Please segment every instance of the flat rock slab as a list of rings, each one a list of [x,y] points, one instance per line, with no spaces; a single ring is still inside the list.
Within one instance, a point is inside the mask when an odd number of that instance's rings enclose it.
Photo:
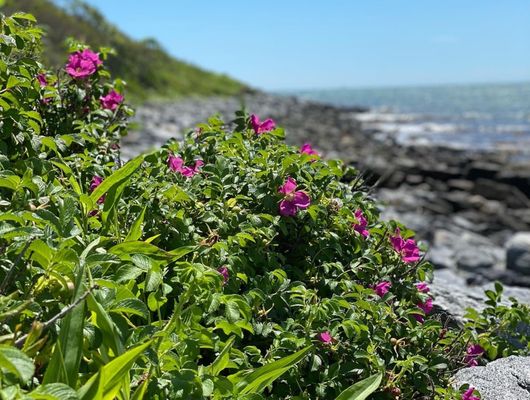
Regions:
[[[466,368],[458,371],[454,378],[454,386],[458,387],[464,384],[468,384],[474,387],[480,392],[482,400],[530,400],[530,357],[525,357],[511,356],[506,358],[501,359],[491,362],[484,367],[480,366],[470,368]]]
[[[449,315],[457,321],[462,323],[466,312],[466,308],[470,307],[480,311],[485,308],[484,301],[488,299],[483,292],[487,289],[493,289],[493,283],[476,286],[470,286],[466,284],[465,278],[448,269],[443,269],[434,271],[434,279],[431,285],[432,292],[434,296],[434,304],[445,313]],[[530,289],[504,285],[503,300],[503,304],[510,304],[507,298],[514,297],[522,304],[530,304]]]

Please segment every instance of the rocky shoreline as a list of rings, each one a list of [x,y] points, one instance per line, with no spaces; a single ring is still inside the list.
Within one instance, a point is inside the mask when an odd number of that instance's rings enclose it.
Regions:
[[[511,151],[481,152],[421,144],[399,145],[392,136],[362,125],[362,116],[367,110],[360,107],[341,108],[290,97],[281,97],[264,94],[257,94],[239,98],[187,99],[172,103],[146,104],[138,109],[136,117],[139,128],[123,140],[122,148],[125,159],[162,143],[171,138],[182,138],[182,133],[217,112],[228,122],[233,118],[234,112],[242,107],[263,117],[271,117],[286,129],[288,143],[299,145],[309,141],[324,157],[339,158],[358,167],[363,173],[368,184],[373,185],[374,194],[381,203],[384,217],[398,219],[417,232],[418,236],[429,248],[428,257],[436,267],[456,271],[470,283],[481,284],[494,280],[499,280],[509,285],[530,287],[530,234],[520,233],[530,231],[530,162],[515,160]]]

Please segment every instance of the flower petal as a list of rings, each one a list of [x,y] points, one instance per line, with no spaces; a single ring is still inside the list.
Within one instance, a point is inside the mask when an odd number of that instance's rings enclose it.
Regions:
[[[264,121],[264,122],[260,124],[259,129],[259,133],[268,132],[274,129],[276,125],[275,126],[275,122],[271,119],[268,119]]]
[[[310,205],[311,201],[309,196],[303,191],[298,191],[294,193],[294,198],[293,202],[295,206],[302,209],[306,209]]]
[[[285,199],[280,202],[279,207],[279,211],[282,216],[292,216],[296,215],[297,211],[297,207],[294,205],[292,201],[286,200]]]
[[[254,114],[253,113],[250,117],[250,122],[253,129],[256,133],[257,134],[259,134],[260,122],[259,117]]]
[[[171,154],[168,158],[168,166],[172,171],[176,172],[180,172],[182,169],[184,162],[182,158],[172,155]]]
[[[295,180],[290,177],[288,177],[283,185],[279,188],[279,192],[285,195],[289,194],[295,191],[297,187],[297,184]]]

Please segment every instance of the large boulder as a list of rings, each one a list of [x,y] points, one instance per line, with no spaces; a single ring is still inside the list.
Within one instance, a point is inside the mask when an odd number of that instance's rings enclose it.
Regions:
[[[506,257],[507,269],[515,271],[525,275],[530,275],[530,232],[520,232],[515,234],[512,238],[510,238],[506,244]]]
[[[530,400],[530,357],[525,357],[511,356],[506,358],[501,359],[491,362],[483,367],[479,366],[475,367],[467,368],[458,371],[454,378],[454,386],[458,387],[464,384],[468,384],[474,387],[480,392],[482,400]]]

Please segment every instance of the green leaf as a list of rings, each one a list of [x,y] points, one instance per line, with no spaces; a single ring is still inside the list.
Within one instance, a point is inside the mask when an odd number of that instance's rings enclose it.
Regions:
[[[124,299],[117,302],[110,310],[110,312],[130,314],[136,315],[146,319],[148,318],[148,311],[145,303],[138,299],[134,298],[127,298],[129,299]]]
[[[52,383],[39,386],[33,391],[28,394],[31,399],[40,400],[78,400],[79,398],[76,391],[70,387],[64,384],[60,383]]]
[[[130,381],[129,373],[136,359],[153,343],[150,341],[139,346],[132,348],[114,359],[105,365],[82,386],[78,391],[79,400],[94,400],[99,399],[106,400],[110,400],[114,399],[126,381]]]
[[[109,249],[108,253],[114,254],[125,260],[130,260],[132,255],[136,254],[149,255],[150,257],[163,258],[161,259],[171,258],[171,254],[163,250],[152,244],[146,242],[140,241],[128,241],[116,245]]]
[[[142,235],[142,223],[143,223],[146,210],[145,206],[142,211],[138,217],[136,219],[132,225],[130,230],[125,240],[126,242],[129,241],[136,241],[140,239]]]
[[[235,340],[235,336],[231,336],[226,342],[224,347],[220,354],[214,361],[209,368],[209,375],[217,376],[228,364],[230,360],[229,355],[230,357],[230,351]]]
[[[356,383],[349,387],[341,393],[339,395],[335,400],[363,400],[378,389],[380,384],[382,380],[382,374],[378,373]]]
[[[103,335],[103,342],[112,349],[114,354],[122,354],[124,351],[124,346],[122,342],[120,333],[116,325],[110,316],[92,294],[87,297],[87,302],[89,309],[94,314],[94,323],[101,331]]]
[[[0,177],[0,187],[3,187],[14,191],[17,190],[19,184],[20,184],[21,180],[18,176],[14,175],[10,175],[12,176],[8,176]]]
[[[263,366],[246,376],[240,381],[236,383],[237,389],[242,388],[239,392],[241,395],[253,393],[259,393],[287,371],[303,359],[314,347],[311,345],[291,355],[272,362]],[[232,375],[229,380],[232,376],[234,380],[239,380],[236,375]]]
[[[139,156],[128,162],[123,166],[103,181],[90,196],[93,202],[96,203],[99,198],[112,189],[117,187],[121,185],[129,179],[135,171],[139,168],[143,161],[143,156]],[[116,197],[113,201],[117,201]]]
[[[6,370],[14,374],[20,382],[24,383],[30,380],[34,374],[35,368],[32,360],[28,356],[18,349],[14,347],[6,345],[0,345],[0,368],[5,375]]]
[[[78,372],[83,349],[83,330],[85,321],[86,301],[81,301],[61,322],[61,328],[58,340],[55,346],[53,355],[47,367],[43,380],[43,384],[59,383],[65,383],[74,388],[77,386]],[[76,274],[75,290],[72,302],[74,302],[83,295],[84,286],[85,268],[82,266],[77,269]]]
[[[32,14],[20,12],[19,12],[12,14],[12,18],[17,19],[30,20],[28,21],[36,22],[36,20],[34,16]],[[2,5],[1,2],[0,5]]]

